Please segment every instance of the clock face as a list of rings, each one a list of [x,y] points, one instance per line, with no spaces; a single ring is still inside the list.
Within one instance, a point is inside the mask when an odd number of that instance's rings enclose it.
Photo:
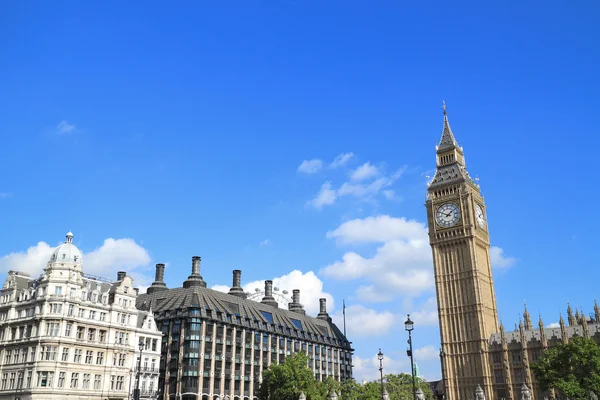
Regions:
[[[436,215],[436,220],[438,224],[442,227],[450,227],[455,225],[459,222],[460,218],[460,211],[457,205],[453,203],[447,203],[438,208]]]
[[[480,228],[484,228],[485,226],[485,218],[483,210],[481,206],[477,204],[475,206],[475,218],[477,223]]]

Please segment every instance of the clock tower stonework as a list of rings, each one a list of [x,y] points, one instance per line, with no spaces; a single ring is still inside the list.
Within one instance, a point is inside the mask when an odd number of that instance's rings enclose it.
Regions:
[[[479,186],[469,175],[466,169],[463,150],[458,144],[452,132],[444,104],[444,122],[442,136],[436,150],[437,160],[437,170],[429,185],[426,204],[430,243],[432,249],[441,341],[442,372],[446,400],[463,400],[472,398],[479,384],[488,399],[494,398],[492,375],[490,364],[489,340],[492,334],[499,331],[495,293],[490,260],[490,246],[484,199]]]

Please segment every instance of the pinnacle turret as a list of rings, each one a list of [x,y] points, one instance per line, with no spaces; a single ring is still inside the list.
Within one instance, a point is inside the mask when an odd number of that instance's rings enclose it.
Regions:
[[[459,149],[460,147],[457,142],[454,136],[449,123],[447,114],[445,101],[443,101],[442,110],[443,108],[444,122],[443,129],[441,138],[438,146],[437,147],[437,151],[438,153],[453,149]]]
[[[598,305],[597,301],[595,299],[594,303],[595,321],[596,323],[600,322],[600,308]]]
[[[526,330],[533,330],[533,325],[532,325],[530,313],[528,312],[526,303],[524,303],[524,313],[523,315],[525,327]]]
[[[570,326],[572,326],[576,325],[576,320],[574,314],[573,316],[573,311],[569,303],[568,305],[567,314],[569,327]]]

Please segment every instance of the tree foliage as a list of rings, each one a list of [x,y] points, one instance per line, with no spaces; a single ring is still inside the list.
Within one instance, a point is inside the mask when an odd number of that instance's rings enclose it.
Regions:
[[[297,400],[302,392],[306,395],[307,400],[322,400],[321,391],[312,371],[307,367],[308,357],[305,353],[297,353],[286,358],[285,362],[280,364],[272,364],[263,374],[263,380],[259,388],[259,400]]]
[[[328,400],[328,394],[335,390],[341,400],[381,400],[381,385],[379,380],[361,385],[350,379],[340,383],[329,377],[323,382],[316,381],[312,371],[307,367],[308,357],[303,353],[297,353],[287,357],[283,364],[272,364],[263,374],[263,380],[259,390],[259,400],[298,400],[301,393],[305,394],[308,400]],[[389,394],[391,400],[410,400],[412,396],[412,376],[407,374],[384,375],[384,385]],[[416,378],[417,387],[421,387],[427,400],[433,400],[433,394],[427,383],[423,380]]]
[[[531,366],[536,378],[543,390],[556,389],[570,399],[588,399],[590,392],[600,394],[600,347],[591,339],[579,337],[574,337],[566,344],[562,343],[545,351],[541,357]]]

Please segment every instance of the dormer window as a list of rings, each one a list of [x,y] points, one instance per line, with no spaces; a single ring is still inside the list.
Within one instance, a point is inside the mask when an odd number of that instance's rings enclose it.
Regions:
[[[129,291],[129,288],[130,287],[126,286],[124,288],[124,292],[126,295]]]
[[[78,257],[76,254],[74,257],[74,261],[77,262],[78,258]]]
[[[66,259],[66,253],[65,255],[63,252],[62,257],[63,260]]]

